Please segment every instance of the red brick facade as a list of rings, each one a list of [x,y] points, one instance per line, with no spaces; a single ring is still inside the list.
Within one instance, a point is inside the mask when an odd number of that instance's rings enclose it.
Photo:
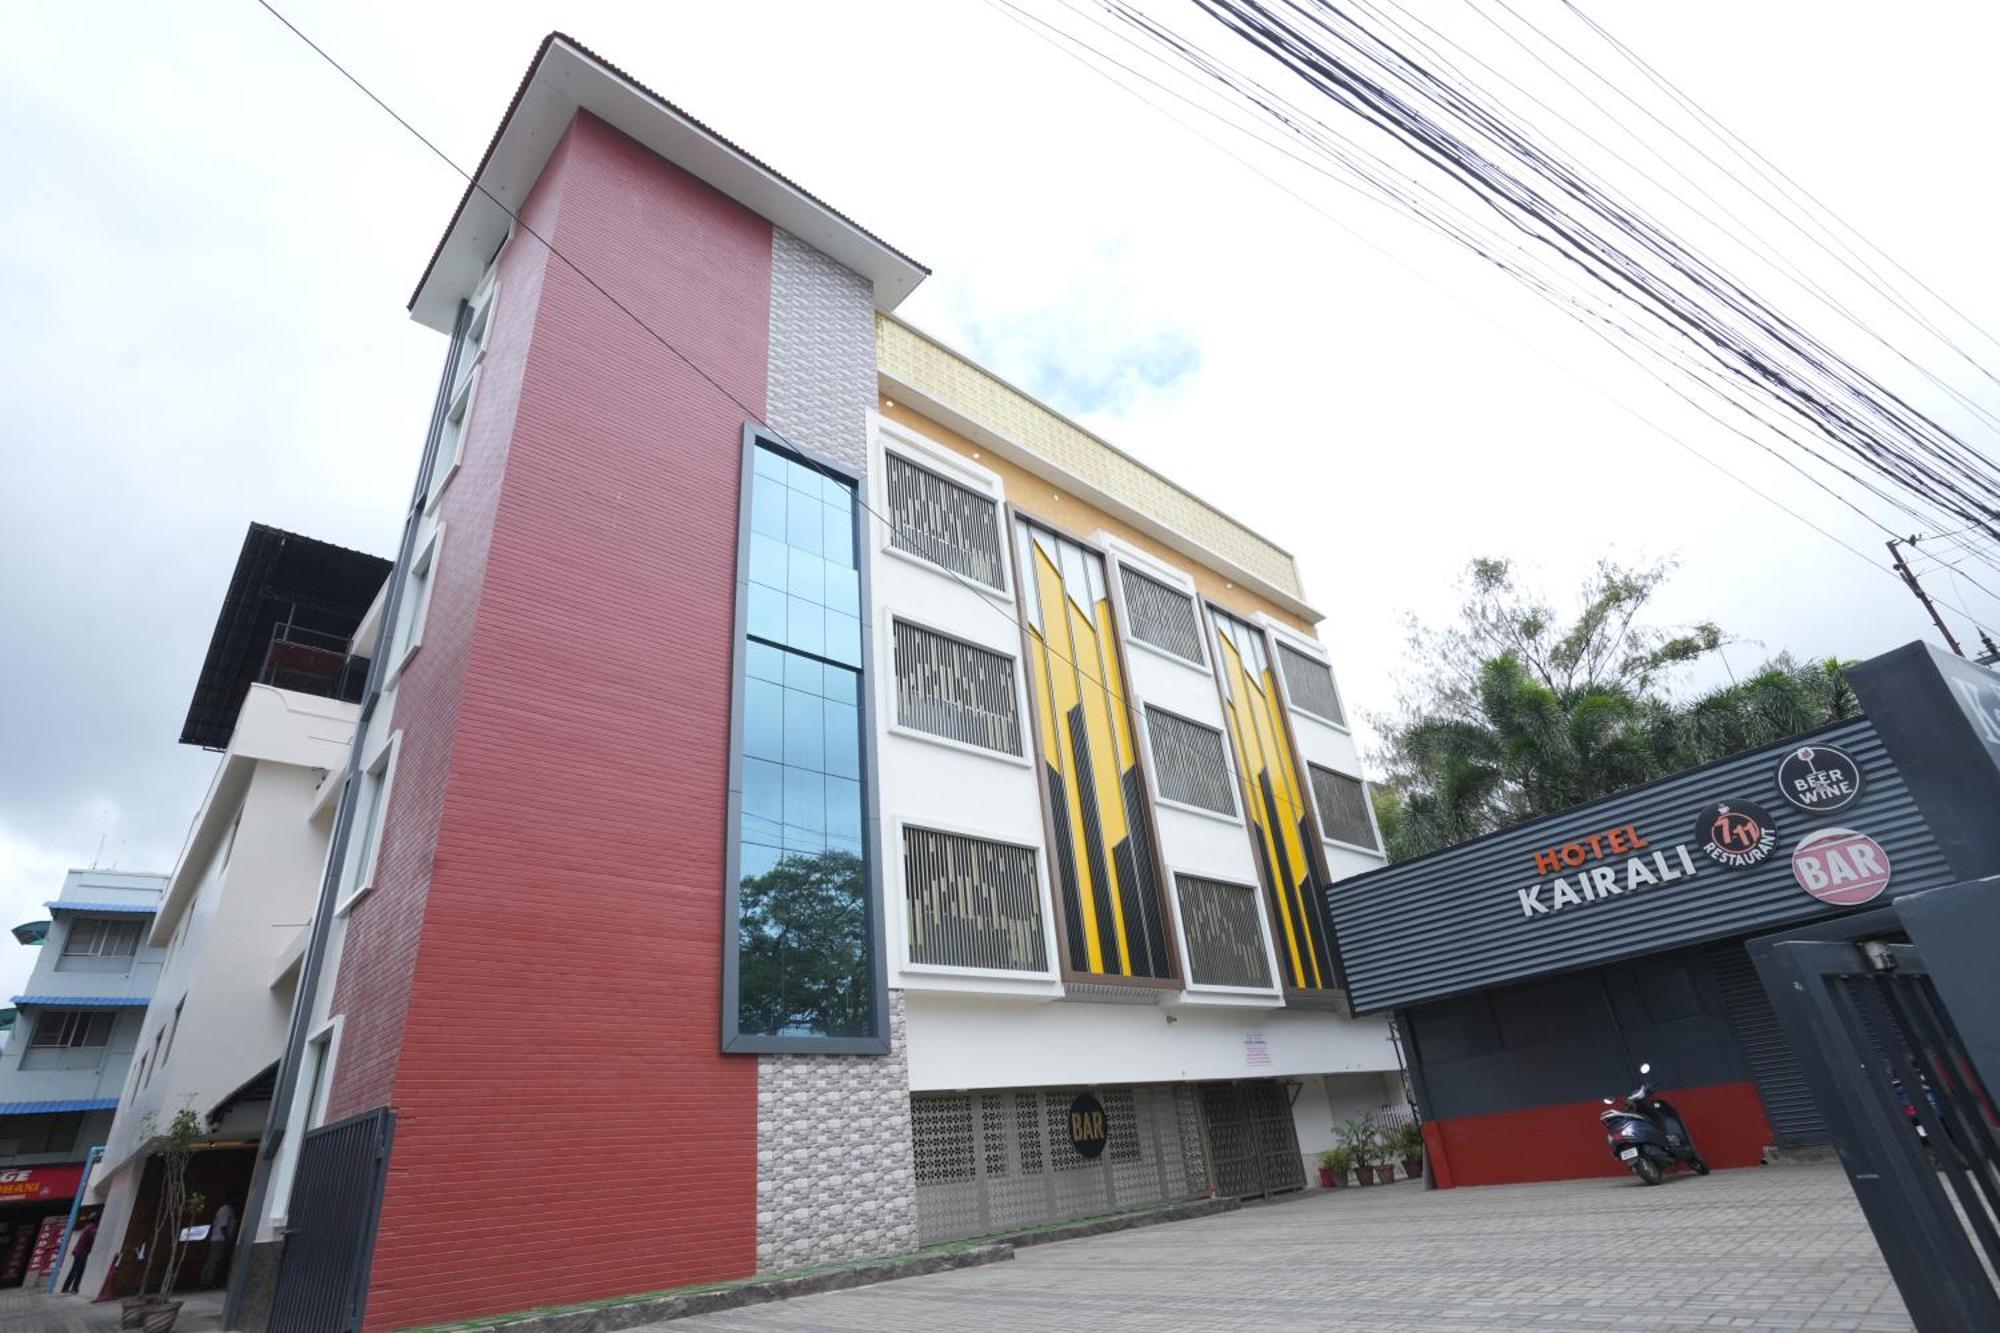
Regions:
[[[740,436],[745,415],[532,238],[518,233],[503,256],[494,322],[462,468],[440,506],[445,529],[424,645],[400,682],[394,722],[403,737],[376,888],[353,908],[332,1011],[346,1015],[330,1114],[390,1103],[399,1117],[371,1284],[368,1327],[397,1327],[745,1275],[755,1270],[756,1061],[717,1053]],[[768,223],[597,121],[580,115],[551,159],[524,213],[538,231],[761,415],[765,399],[771,236]]]

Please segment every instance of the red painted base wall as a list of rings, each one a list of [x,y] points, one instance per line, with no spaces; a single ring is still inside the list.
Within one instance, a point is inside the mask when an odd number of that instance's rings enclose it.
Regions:
[[[1605,1109],[1600,1100],[1544,1106],[1487,1115],[1462,1117],[1427,1123],[1424,1130],[1434,1176],[1440,1187],[1515,1183],[1626,1174],[1627,1168],[1610,1154],[1597,1116]],[[1716,1168],[1751,1166],[1761,1163],[1765,1147],[1776,1141],[1754,1084],[1746,1081],[1687,1089],[1662,1089],[1663,1095],[1682,1113],[1705,1159]]]

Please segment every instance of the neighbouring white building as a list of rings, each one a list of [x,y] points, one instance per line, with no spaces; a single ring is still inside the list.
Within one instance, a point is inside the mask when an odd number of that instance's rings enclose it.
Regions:
[[[139,1041],[143,1016],[160,974],[163,951],[147,940],[167,876],[90,869],[69,871],[58,896],[47,903],[51,918],[15,927],[16,940],[41,951],[23,993],[11,997],[16,1017],[13,1033],[0,1057],[0,1286],[17,1285],[29,1273],[46,1272],[54,1238],[81,1184],[88,1148],[104,1142]]]
[[[132,1016],[138,1051],[90,1193],[104,1204],[100,1241],[92,1255],[85,1291],[126,1295],[139,1273],[134,1261],[151,1230],[158,1170],[148,1171],[150,1134],[185,1108],[200,1117],[205,1141],[190,1167],[190,1188],[205,1196],[205,1218],[227,1201],[240,1215],[293,1000],[296,974],[323,869],[333,805],[328,774],[340,771],[357,716],[348,641],[387,571],[384,561],[274,529],[252,526],[182,735],[186,743],[223,746],[220,763],[152,922],[147,947],[159,975],[148,1011]],[[208,1255],[198,1244],[183,1267],[183,1288],[198,1283]]]

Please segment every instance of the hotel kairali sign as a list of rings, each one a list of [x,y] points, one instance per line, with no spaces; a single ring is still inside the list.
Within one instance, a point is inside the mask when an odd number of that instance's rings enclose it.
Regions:
[[[1529,918],[1546,917],[1705,875],[1722,874],[1762,864],[1780,851],[1783,834],[1778,820],[1768,808],[1746,798],[1726,798],[1709,803],[1693,814],[1691,832],[1670,843],[1631,824],[1610,827],[1533,853],[1535,882],[1515,890],[1520,913]],[[1856,906],[1878,897],[1891,880],[1889,855],[1875,839],[1849,827],[1827,826],[1810,831],[1791,851],[1792,875],[1800,890],[1832,906]],[[1828,745],[1808,745],[1786,752],[1773,775],[1787,805],[1807,816],[1825,816],[1844,810],[1859,798],[1863,780],[1859,765],[1845,752]]]

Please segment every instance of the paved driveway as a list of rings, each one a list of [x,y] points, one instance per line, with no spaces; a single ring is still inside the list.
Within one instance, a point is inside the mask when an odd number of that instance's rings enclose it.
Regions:
[[[1206,1219],[1024,1249],[1010,1262],[658,1325],[660,1333],[760,1330],[950,1333],[959,1330],[1212,1330],[1407,1333],[1555,1330],[1762,1328],[1805,1330],[1908,1330],[1912,1328],[1838,1165],[1799,1165],[1676,1177],[1651,1190],[1624,1179],[1425,1192],[1409,1185],[1325,1193]]]

